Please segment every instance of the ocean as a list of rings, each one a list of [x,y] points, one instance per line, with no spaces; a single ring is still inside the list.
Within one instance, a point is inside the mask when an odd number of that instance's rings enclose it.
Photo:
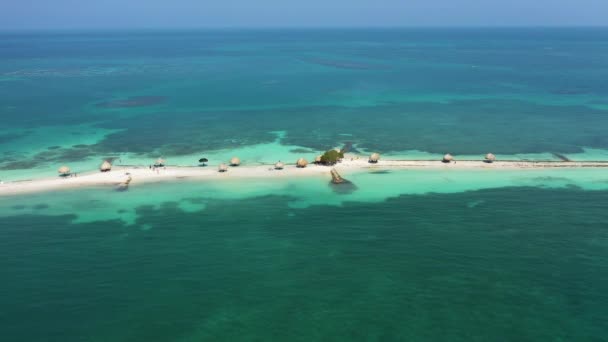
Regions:
[[[533,341],[601,341],[608,335],[608,175],[604,169],[556,169],[538,170],[376,170],[342,174],[355,185],[344,193],[321,177],[138,184],[121,193],[111,188],[87,188],[14,196],[0,196],[0,325],[5,341]],[[608,161],[608,28],[414,28],[404,29],[214,30],[170,31],[0,32],[0,182],[56,177],[58,166],[69,165],[74,172],[93,172],[105,158],[119,165],[148,165],[161,156],[171,165],[196,166],[203,156],[213,168],[237,154],[246,166],[315,157],[321,151],[347,145],[360,154],[379,152],[385,158],[436,159],[449,152],[461,159],[480,159],[490,151],[500,159]]]

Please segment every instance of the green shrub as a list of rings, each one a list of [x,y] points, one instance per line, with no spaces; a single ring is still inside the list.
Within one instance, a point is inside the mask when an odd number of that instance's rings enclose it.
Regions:
[[[333,165],[337,163],[340,159],[344,158],[344,153],[341,151],[339,152],[333,149],[325,152],[321,157],[321,163],[325,165]]]

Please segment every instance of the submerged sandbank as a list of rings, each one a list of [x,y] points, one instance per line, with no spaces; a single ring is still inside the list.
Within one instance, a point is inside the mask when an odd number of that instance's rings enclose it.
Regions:
[[[305,168],[297,168],[294,164],[288,165],[282,170],[276,170],[272,164],[262,165],[230,167],[227,172],[219,172],[215,166],[200,167],[182,166],[169,166],[157,168],[150,168],[146,166],[116,166],[109,172],[100,172],[94,171],[83,173],[70,177],[55,177],[7,182],[0,185],[0,196],[6,196],[84,187],[105,186],[136,186],[140,184],[155,182],[165,182],[189,180],[228,181],[238,179],[258,179],[314,177],[330,180],[332,167],[317,165],[310,165]],[[608,168],[608,161],[565,162],[561,161],[498,161],[491,163],[475,160],[464,160],[446,163],[440,161],[422,160],[382,160],[374,164],[369,164],[366,158],[358,157],[348,158],[334,166],[342,175],[348,178],[349,173],[353,173],[369,171],[380,171],[388,169],[437,170],[516,170],[547,169]]]

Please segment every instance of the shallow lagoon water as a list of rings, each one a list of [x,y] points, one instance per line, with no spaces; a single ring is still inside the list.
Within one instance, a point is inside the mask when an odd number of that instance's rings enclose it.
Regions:
[[[7,216],[18,214],[73,215],[75,222],[87,222],[120,219],[126,224],[132,224],[138,219],[137,208],[144,206],[158,208],[164,203],[170,202],[185,211],[204,210],[209,203],[218,200],[239,200],[271,196],[288,197],[287,206],[293,208],[306,208],[317,205],[341,206],[351,202],[362,203],[378,203],[403,195],[446,194],[498,188],[519,187],[562,188],[575,188],[583,190],[608,190],[608,176],[604,169],[544,169],[522,170],[401,170],[381,167],[368,170],[341,174],[355,185],[356,191],[341,192],[338,185],[331,184],[329,174],[291,179],[280,178],[258,179],[224,179],[220,181],[207,181],[175,180],[168,183],[134,184],[125,192],[119,192],[113,187],[61,191],[22,196],[0,197],[0,215]]]

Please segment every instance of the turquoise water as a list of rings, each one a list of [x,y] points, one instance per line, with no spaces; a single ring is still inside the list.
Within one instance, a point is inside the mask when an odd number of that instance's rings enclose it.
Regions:
[[[603,168],[527,170],[379,170],[342,173],[354,186],[346,188],[331,186],[327,177],[134,184],[126,193],[97,187],[0,198],[0,328],[6,341],[429,341],[546,341],[600,341],[608,335],[608,230],[608,174]],[[68,164],[76,173],[94,170],[105,157],[119,164],[149,164],[161,155],[172,165],[196,165],[199,158],[208,157],[213,167],[236,154],[248,165],[315,157],[321,151],[351,143],[360,153],[378,152],[387,158],[436,159],[448,151],[463,159],[476,159],[490,151],[502,159],[556,160],[555,152],[574,160],[608,160],[608,29],[395,29],[391,30],[341,30],[37,33],[0,33],[0,180],[9,181],[54,176],[59,165]]]

